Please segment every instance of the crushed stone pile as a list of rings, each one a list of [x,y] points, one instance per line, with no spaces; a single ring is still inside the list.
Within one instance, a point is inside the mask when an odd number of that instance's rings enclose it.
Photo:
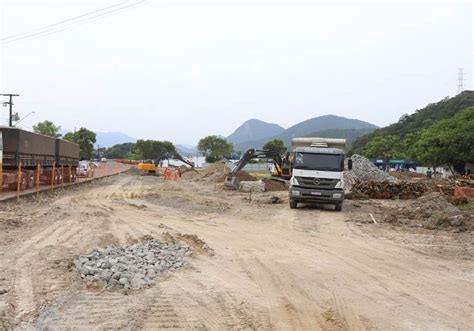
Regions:
[[[393,183],[397,183],[400,181],[398,179],[390,175],[390,174],[379,169],[368,159],[358,154],[354,154],[351,158],[353,163],[353,170],[344,170],[344,190],[348,192],[351,191],[353,185],[355,184],[356,180],[363,181],[386,182]],[[347,159],[345,168],[347,169]]]
[[[186,264],[184,257],[192,253],[191,247],[187,245],[175,243],[167,243],[154,239],[124,247],[111,246],[94,250],[89,254],[78,257],[74,262],[77,269],[83,279],[92,282],[105,282],[108,287],[114,287],[126,289],[138,289],[152,283],[159,274],[170,269],[176,269],[182,267]]]

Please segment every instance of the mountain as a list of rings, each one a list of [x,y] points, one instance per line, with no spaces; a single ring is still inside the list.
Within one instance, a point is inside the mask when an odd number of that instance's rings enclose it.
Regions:
[[[315,136],[325,138],[341,138],[346,139],[347,145],[349,150],[350,149],[354,141],[358,138],[374,131],[376,128],[363,128],[361,129],[330,129],[316,132],[306,135],[308,137],[313,137]]]
[[[378,127],[370,123],[355,119],[349,119],[344,117],[332,115],[325,115],[323,116],[315,117],[296,124],[285,130],[275,135],[265,137],[258,139],[253,139],[233,144],[236,151],[244,151],[250,148],[262,148],[267,141],[273,139],[282,139],[288,148],[291,144],[291,139],[294,137],[318,136],[330,138],[350,138],[350,142],[356,138],[369,132],[377,128]]]
[[[136,142],[136,139],[125,134],[121,132],[95,132],[96,134],[96,141],[95,145],[98,146],[97,145],[101,147],[110,147],[114,145],[119,144],[130,142]]]
[[[355,119],[349,119],[344,117],[332,115],[326,115],[313,118],[312,118],[294,125],[283,132],[283,133],[278,137],[284,141],[286,145],[290,145],[292,137],[300,137],[304,136],[317,135],[319,131],[324,131],[332,129],[375,129],[379,127],[370,123]]]
[[[196,155],[197,151],[197,147],[195,146],[188,145],[184,144],[177,144],[176,147],[177,150],[179,154],[180,154],[183,156],[192,155]]]
[[[410,134],[419,132],[421,130],[429,127],[439,120],[450,118],[463,109],[474,106],[474,91],[465,91],[451,98],[447,97],[436,103],[429,104],[424,108],[416,110],[414,114],[402,116],[399,121],[386,127],[380,128],[367,135],[360,137],[354,141],[352,148],[352,152],[357,153],[361,153],[362,148],[377,137],[389,136],[393,136],[400,140]]]
[[[270,137],[275,136],[283,132],[285,129],[277,124],[269,123],[256,119],[250,119],[245,122],[240,126],[230,135],[226,139],[227,141],[232,143],[235,146],[245,142],[263,139]]]

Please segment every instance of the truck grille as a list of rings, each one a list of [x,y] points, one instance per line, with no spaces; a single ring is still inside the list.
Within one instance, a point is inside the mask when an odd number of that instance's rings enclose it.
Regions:
[[[300,187],[315,188],[329,189],[333,189],[336,185],[338,183],[339,179],[318,178],[306,177],[294,177],[296,178],[298,182]]]

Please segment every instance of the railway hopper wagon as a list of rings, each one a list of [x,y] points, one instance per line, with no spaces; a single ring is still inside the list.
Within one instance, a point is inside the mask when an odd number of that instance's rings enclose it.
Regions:
[[[0,177],[2,181],[0,185],[2,189],[16,189],[19,181],[21,190],[34,187],[36,183],[41,184],[54,184],[75,182],[80,150],[79,145],[71,142],[11,127],[0,127],[0,155],[2,175]],[[18,175],[18,169],[21,164],[21,176]]]

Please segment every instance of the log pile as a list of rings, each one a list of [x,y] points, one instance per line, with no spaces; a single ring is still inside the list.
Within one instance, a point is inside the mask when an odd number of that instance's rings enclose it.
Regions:
[[[380,181],[363,181],[356,179],[353,184],[351,190],[354,195],[357,196],[357,194],[366,196],[370,198],[379,199],[391,199],[395,198],[404,199],[415,199],[423,195],[428,189],[424,183],[418,182],[410,182],[402,181],[398,182]]]

